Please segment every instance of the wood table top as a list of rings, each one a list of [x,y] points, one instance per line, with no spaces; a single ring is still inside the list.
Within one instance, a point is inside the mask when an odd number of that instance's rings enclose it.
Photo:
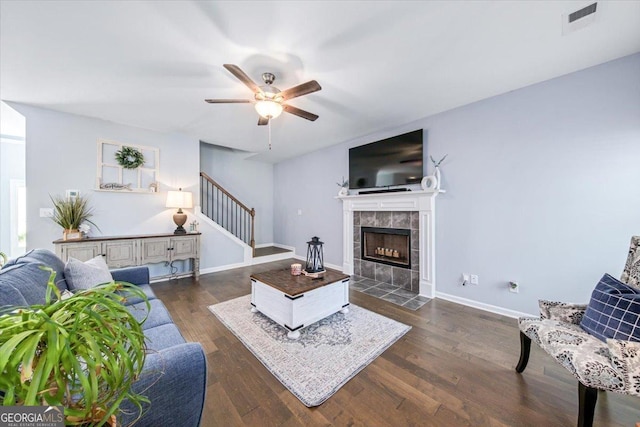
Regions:
[[[68,240],[60,239],[51,242],[55,244],[64,243],[73,243],[92,242],[114,240],[144,239],[152,238],[173,237],[179,237],[197,235],[201,235],[201,232],[189,232],[181,234],[170,233],[148,234],[133,235],[111,236],[101,236],[85,237],[81,239]]]
[[[250,276],[251,278],[266,284],[288,295],[293,296],[300,294],[340,281],[351,278],[351,277],[336,270],[326,268],[323,278],[313,279],[304,275],[296,276],[291,275],[290,268],[280,268],[282,269],[272,270],[260,273],[255,273]]]

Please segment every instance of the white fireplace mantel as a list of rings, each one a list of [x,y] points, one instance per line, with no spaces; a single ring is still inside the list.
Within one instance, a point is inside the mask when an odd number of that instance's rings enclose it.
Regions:
[[[343,201],[343,273],[352,275],[354,271],[354,241],[354,227],[353,212],[358,211],[419,211],[419,247],[420,251],[419,268],[420,273],[419,288],[419,294],[426,297],[434,298],[436,289],[435,278],[435,197],[444,190],[428,190],[426,191],[416,191],[381,193],[339,196],[337,198]]]

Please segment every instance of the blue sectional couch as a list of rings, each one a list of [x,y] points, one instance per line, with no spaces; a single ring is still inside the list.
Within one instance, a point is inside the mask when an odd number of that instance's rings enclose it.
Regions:
[[[206,388],[206,359],[200,343],[187,343],[174,323],[162,301],[156,298],[149,284],[149,272],[147,267],[133,267],[111,271],[114,280],[129,282],[139,286],[148,297],[151,307],[148,317],[143,326],[149,350],[141,377],[134,385],[136,390],[149,398],[151,403],[135,426],[199,426],[203,408]],[[9,261],[0,271],[0,312],[8,307],[25,306],[44,303],[49,272],[40,269],[41,264],[50,267],[56,271],[56,286],[61,290],[68,289],[64,274],[64,263],[49,250],[36,249],[21,257]],[[142,319],[146,313],[146,304],[139,299],[126,302],[136,318]],[[128,425],[135,419],[134,408],[125,403],[122,407],[125,411],[119,415],[119,425]]]

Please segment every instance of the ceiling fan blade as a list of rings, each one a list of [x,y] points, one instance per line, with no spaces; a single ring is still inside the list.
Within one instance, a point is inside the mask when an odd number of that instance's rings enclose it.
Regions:
[[[283,105],[283,110],[288,113],[293,114],[311,121],[315,121],[319,116],[301,109],[288,105]]]
[[[223,66],[237,78],[254,92],[254,93],[261,92],[261,91],[257,84],[245,73],[236,65],[230,64],[224,64]]]
[[[252,102],[250,100],[234,99],[205,99],[205,102],[214,104],[217,103],[248,103]]]
[[[277,95],[281,96],[285,100],[291,99],[297,97],[318,91],[322,89],[318,82],[314,80],[307,82],[282,91]]]
[[[258,125],[259,126],[267,125],[269,123],[269,119],[261,116],[259,116]]]

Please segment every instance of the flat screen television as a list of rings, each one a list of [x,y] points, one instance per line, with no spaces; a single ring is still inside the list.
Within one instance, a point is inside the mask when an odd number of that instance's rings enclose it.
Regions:
[[[349,149],[349,189],[356,189],[404,185],[420,183],[423,176],[423,129],[414,131]]]

